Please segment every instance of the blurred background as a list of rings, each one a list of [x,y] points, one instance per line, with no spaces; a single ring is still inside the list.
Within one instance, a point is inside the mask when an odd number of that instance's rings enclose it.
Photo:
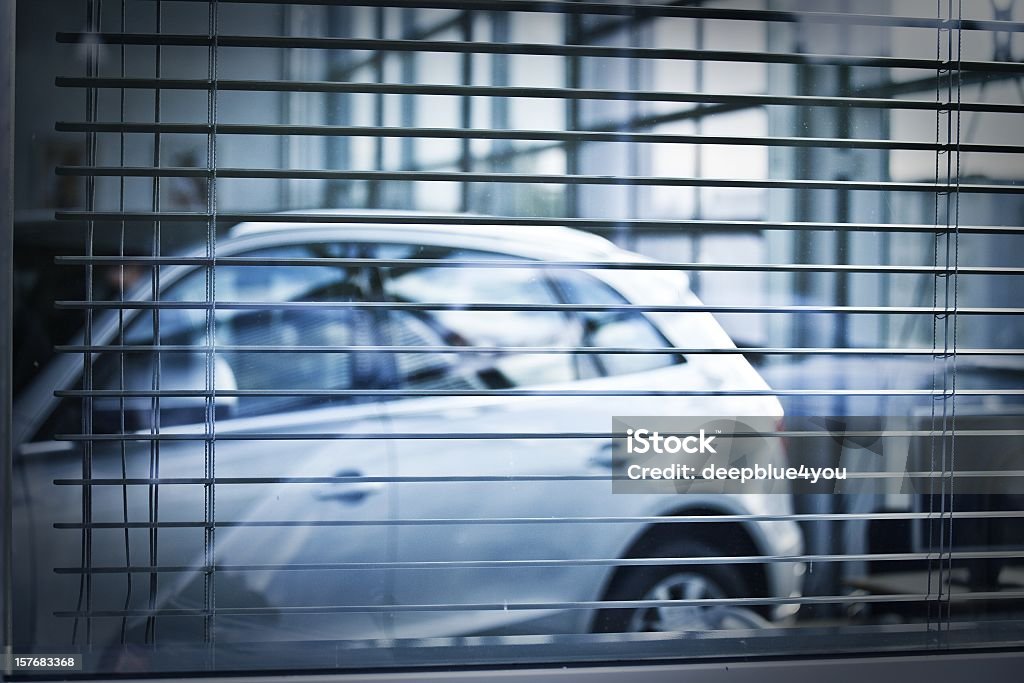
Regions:
[[[622,220],[624,225],[597,230],[622,246],[666,260],[684,262],[933,265],[935,233],[783,229],[790,222],[946,225],[946,202],[922,191],[757,187],[757,181],[796,179],[909,183],[933,182],[946,165],[929,146],[951,119],[934,111],[873,106],[766,106],[758,100],[708,104],[671,102],[673,93],[759,94],[936,101],[935,70],[752,62],[530,54],[458,54],[415,49],[396,51],[235,48],[219,50],[217,165],[229,168],[295,168],[696,178],[707,181],[703,187],[616,184],[424,182],[376,180],[220,178],[216,189],[219,213],[350,207]],[[794,21],[776,22],[431,9],[223,3],[220,29],[233,34],[562,45],[572,41],[599,46],[890,56],[929,60],[937,55],[934,29]],[[85,180],[73,175],[54,175],[54,166],[85,164],[85,136],[64,124],[84,119],[86,98],[82,88],[55,88],[55,78],[84,75],[89,45],[55,40],[55,33],[85,29],[85,4],[74,0],[50,0],[18,6],[17,221],[22,256],[76,239],[84,228],[71,221],[53,227],[53,209],[85,208]],[[690,274],[692,288],[707,304],[928,306],[936,294],[931,274],[697,271]],[[933,340],[928,316],[719,315],[737,344],[755,347],[931,347]],[[590,100],[547,97],[298,92],[235,90],[230,81],[249,81],[334,82],[600,90],[637,94]],[[194,132],[163,132],[158,139],[163,166],[206,168],[207,92],[194,84],[159,91],[162,121],[195,125]],[[714,144],[556,140],[392,137],[380,127],[715,135]],[[1013,146],[1023,138],[1019,113],[994,107],[989,111],[964,111],[955,122],[961,143]],[[1024,197],[992,191],[959,194],[959,225],[1019,226]],[[1020,266],[1021,236],[995,232],[959,235],[959,264],[977,267]],[[961,151],[957,159],[961,184],[1015,185],[1024,171],[1016,150],[1005,153]],[[956,97],[979,104],[1020,104],[1024,93],[1019,72],[964,72]],[[98,90],[94,118],[99,121],[154,122],[154,91],[139,88]],[[1020,347],[1024,331],[1018,319],[980,315],[959,330],[961,347]],[[98,133],[98,166],[153,164],[153,134]],[[122,200],[118,178],[96,179],[95,210],[148,211],[154,203],[151,178],[127,178]],[[98,76],[154,77],[154,47],[141,45],[118,46],[100,44]],[[961,49],[964,60],[1017,61],[1024,35],[964,30]],[[959,277],[959,306],[999,306],[1015,301],[1012,276]],[[170,177],[159,184],[162,211],[203,211],[207,204],[206,182],[198,177]],[[207,50],[200,46],[163,47],[161,77],[186,81],[208,78]],[[205,32],[208,10],[202,2],[167,2],[160,8],[163,33]],[[740,140],[767,136],[917,142],[920,148],[875,149],[876,145],[785,147]],[[247,135],[231,125],[357,126],[343,135]],[[681,3],[720,8],[845,11],[845,2]],[[1016,0],[964,2],[964,17],[1021,19],[1024,6]],[[858,2],[858,13],[929,17],[935,13],[932,2]],[[154,31],[157,2],[129,2],[123,31]],[[167,252],[205,240],[205,226],[183,223],[160,234]],[[125,249],[138,254],[151,250],[151,231],[129,229]],[[120,227],[104,226],[96,234],[96,252],[116,250]],[[104,30],[120,29],[121,3],[102,4]],[[755,181],[748,187],[715,187],[714,179]],[[755,360],[778,365],[795,359],[776,357]],[[20,373],[31,372],[32,363],[18,363]]]

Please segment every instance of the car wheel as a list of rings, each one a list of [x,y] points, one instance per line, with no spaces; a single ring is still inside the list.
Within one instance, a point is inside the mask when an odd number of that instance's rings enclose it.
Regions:
[[[694,564],[627,568],[620,570],[612,580],[604,599],[608,601],[659,601],[715,599],[752,596],[741,573],[732,565]],[[736,605],[680,606],[653,605],[631,609],[604,609],[597,612],[593,630],[597,632],[673,632],[760,628],[771,624],[752,609]],[[705,544],[689,541],[678,541],[657,546],[647,557],[720,557],[722,553]]]

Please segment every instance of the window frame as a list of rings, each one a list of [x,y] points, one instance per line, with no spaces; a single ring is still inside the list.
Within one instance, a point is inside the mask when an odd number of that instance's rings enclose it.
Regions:
[[[965,676],[1008,676],[1010,671],[1020,671],[1020,663],[1007,661],[1024,657],[1020,652],[1007,653],[994,651],[985,654],[941,651],[920,656],[919,651],[904,655],[868,656],[827,660],[822,656],[783,661],[756,659],[752,661],[708,664],[674,664],[667,667],[655,664],[647,664],[628,668],[629,675],[649,676],[651,680],[659,680],[658,675],[671,676],[673,681],[682,671],[695,678],[717,675],[731,680],[738,674],[751,676],[762,681],[766,668],[771,668],[793,680],[803,680],[799,676],[812,669],[816,671],[806,679],[820,680],[822,670],[833,672],[825,675],[837,675],[848,666],[859,667],[849,673],[861,678],[865,673],[858,668],[866,663],[877,664],[874,677],[881,681],[890,680],[905,680],[908,675],[931,677],[938,680],[951,675],[950,667],[956,668]],[[537,669],[530,674],[545,673],[553,677],[583,675],[591,678],[607,674],[612,681],[623,672],[619,667],[570,667],[569,672],[556,673],[548,669]],[[0,253],[6,261],[9,232],[13,234],[9,207],[5,206],[2,217],[3,227],[0,231],[3,241]],[[13,20],[14,4],[11,0],[9,23],[0,21],[8,39],[9,53],[5,55],[13,64]],[[13,401],[8,400],[3,410],[3,420],[0,424],[0,433],[11,435],[11,412]],[[0,388],[10,397],[10,379],[7,375],[7,363],[0,373]],[[11,295],[0,292],[0,306],[4,307],[5,319],[10,320],[7,309]],[[5,570],[9,570],[10,559],[9,534],[5,534]],[[10,333],[6,332],[4,336],[2,349],[9,358],[10,352]],[[9,483],[10,453],[5,453],[4,466],[8,476],[4,479]],[[993,663],[1006,673],[985,673]],[[478,676],[479,671],[465,671],[451,675]],[[662,335],[662,328],[642,314],[658,333]],[[10,84],[8,102],[13,104],[14,84]],[[11,437],[3,438],[5,450],[10,450]],[[5,484],[5,502],[9,502],[9,484]],[[340,676],[338,680],[355,680],[350,676]],[[10,142],[14,138],[12,134],[0,143]],[[5,175],[3,185],[9,185],[9,178]],[[5,191],[4,201],[9,200],[9,193]],[[6,60],[0,60],[0,66],[6,66]],[[11,264],[0,260],[0,266]],[[374,674],[374,680],[380,680],[380,675]],[[4,276],[4,289],[9,290]],[[13,132],[13,116],[9,126]],[[752,674],[740,673],[752,669]],[[9,575],[9,571],[5,571],[5,581]],[[734,672],[728,674],[730,665]]]

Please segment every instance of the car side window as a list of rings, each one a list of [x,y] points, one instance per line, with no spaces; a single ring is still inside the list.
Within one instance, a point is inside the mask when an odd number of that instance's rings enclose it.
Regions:
[[[380,373],[389,380],[384,383],[385,388],[408,389],[473,389],[485,386],[473,373],[474,359],[455,353],[416,351],[418,352],[383,354],[380,360],[384,368]],[[446,345],[441,331],[432,326],[428,316],[418,312],[400,310],[388,312],[384,335],[387,345],[415,348],[442,347]]]
[[[330,265],[241,265],[219,264],[216,269],[216,300],[224,306],[216,309],[217,387],[276,391],[343,390],[372,386],[375,381],[372,353],[330,352],[324,347],[346,347],[377,344],[370,312],[362,309],[326,307],[273,307],[276,303],[364,301],[367,297],[364,269]],[[159,376],[153,352],[121,354],[105,353],[94,364],[94,387],[103,388],[149,389],[159,387],[163,389],[204,389],[207,355],[200,349],[194,352],[169,352],[161,354]],[[126,326],[125,344],[150,345],[158,333],[161,343],[202,347],[207,343],[205,309],[165,309],[141,312]],[[217,398],[218,417],[243,417],[354,401],[350,395],[298,395],[282,396],[244,396],[236,400]],[[161,427],[200,421],[206,407],[201,399],[161,398]],[[164,301],[205,301],[207,271],[196,269],[166,289],[160,298]],[[249,252],[243,255],[285,258],[330,255],[317,245],[296,245]],[[120,428],[120,403],[108,405],[96,402],[97,426],[111,432]],[[143,400],[134,411],[132,405],[126,406],[126,429],[140,429],[150,424],[150,399]],[[235,303],[265,303],[269,306],[252,309],[231,307]]]
[[[540,268],[442,266],[425,264],[382,269],[382,288],[386,300],[398,303],[435,303],[443,305],[440,310],[417,311],[411,316],[396,312],[395,328],[407,331],[415,327],[429,331],[440,343],[455,347],[495,347],[495,352],[451,353],[453,358],[411,361],[413,354],[398,354],[397,363],[431,363],[433,367],[458,364],[458,371],[445,373],[426,385],[437,389],[457,375],[460,381],[492,388],[522,387],[570,381],[578,378],[579,374],[573,354],[531,353],[501,350],[511,347],[575,347],[580,339],[581,327],[561,310],[530,310],[527,306],[556,306],[560,303],[550,283]],[[382,253],[390,251],[401,258],[442,259],[454,261],[510,261],[513,257],[485,252],[429,247],[406,247],[392,245]],[[498,310],[457,310],[458,305],[523,305],[524,309]]]
[[[577,313],[583,327],[582,346],[595,348],[644,349],[670,349],[671,345],[642,312],[630,310],[584,311]],[[568,270],[552,272],[552,278],[566,302],[573,304],[607,305],[612,306],[629,303],[627,299],[607,284],[585,272]],[[651,370],[685,362],[683,355],[667,353],[609,353],[593,355],[593,360],[598,364],[600,373],[605,376],[623,375]]]

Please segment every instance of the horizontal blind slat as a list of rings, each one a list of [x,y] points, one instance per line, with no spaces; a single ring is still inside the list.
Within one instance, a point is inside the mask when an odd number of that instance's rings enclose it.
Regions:
[[[57,165],[57,175],[95,177],[133,177],[154,178],[183,177],[229,179],[302,179],[490,183],[510,183],[570,185],[596,185],[729,188],[754,189],[842,189],[863,191],[952,192],[967,194],[1024,194],[1024,185],[1005,184],[912,182],[792,179],[745,179],[661,176],[627,176],[568,174],[560,175],[513,173],[438,172],[426,171],[342,171],[326,169],[220,168],[212,170],[198,167],[130,167]]]
[[[867,553],[777,556],[713,556],[697,558],[674,557],[658,558],[597,558],[575,559],[416,561],[404,562],[383,562],[295,564],[216,565],[216,571],[241,572],[280,571],[348,571],[394,569],[467,569],[546,568],[656,566],[696,566],[716,564],[774,564],[798,562],[831,563],[854,562],[901,562],[937,559],[944,554],[937,552]],[[204,567],[182,565],[131,566],[69,567],[57,567],[54,571],[59,574],[81,574],[180,573],[202,571]],[[956,551],[951,554],[954,560],[977,559],[1024,559],[1024,551],[1006,550],[1002,551]]]
[[[258,35],[217,35],[217,48],[315,49],[413,52],[436,52],[460,54],[505,54],[571,57],[597,57],[631,59],[652,59],[705,62],[710,61],[749,63],[920,69],[935,71],[970,71],[994,73],[1024,73],[1024,63],[976,60],[947,61],[935,59],[776,52],[753,52],[678,48],[614,47],[590,45],[375,39]],[[82,32],[57,32],[57,42],[77,44],[89,40],[111,45],[188,46],[209,48],[215,43],[210,36],[199,34],[168,34],[103,32],[93,34]]]
[[[973,101],[953,102],[930,100],[910,100],[887,97],[744,94],[680,92],[671,90],[657,91],[615,90],[578,88],[392,83],[369,83],[322,81],[227,80],[217,81],[217,91],[352,93],[525,98],[569,100],[601,100],[706,104],[729,104],[746,106],[853,107],[876,108],[889,110],[960,111],[999,113],[1024,113],[1024,104],[977,102]],[[57,77],[55,82],[58,87],[169,90],[208,90],[213,87],[210,81],[198,79],[90,77]]]
[[[107,487],[168,485],[173,486],[199,486],[216,485],[220,486],[280,484],[293,484],[297,485],[316,484],[389,483],[403,484],[458,483],[517,483],[530,482],[601,481],[605,482],[630,480],[626,475],[463,475],[441,476],[373,476],[309,477],[229,477],[207,478],[199,477],[159,478],[114,478],[60,479],[54,480],[53,484],[59,486]],[[894,472],[847,472],[847,480],[862,479],[866,480],[893,479],[935,479],[948,478],[953,470],[941,471],[919,471]],[[956,477],[996,479],[1014,479],[1024,477],[1024,470],[955,470]],[[701,481],[700,476],[693,481]]]
[[[343,5],[347,6],[418,9],[434,9],[547,13],[562,15],[608,15],[631,19],[680,18],[791,23],[837,23],[843,25],[905,27],[912,28],[977,30],[1007,32],[1024,31],[1024,22],[1006,20],[966,18],[953,21],[926,17],[814,11],[791,11],[693,6],[639,2],[553,2],[541,0],[300,0],[294,4],[307,5]],[[219,0],[223,3],[280,5],[280,0]],[[209,0],[177,0],[181,2],[209,2]]]
[[[953,396],[953,389],[713,389],[705,390],[565,389],[537,389],[254,389],[215,389],[211,390],[165,389],[158,390],[70,389],[54,392],[57,397],[90,399],[95,398],[160,397],[201,398],[230,397],[354,397],[361,396],[385,398],[390,397],[493,396],[518,397],[648,397],[785,396],[913,396],[949,398]],[[957,388],[956,396],[1024,396],[1024,389],[965,389]],[[205,348],[197,345],[197,351]]]
[[[559,311],[588,311],[603,312],[630,311],[654,313],[722,313],[805,314],[826,313],[872,315],[934,315],[938,316],[961,315],[1024,315],[1024,308],[1008,307],[855,306],[793,305],[771,305],[753,306],[731,305],[658,305],[622,304],[525,304],[481,303],[402,303],[371,301],[276,301],[254,302],[228,301],[142,301],[136,300],[78,301],[62,300],[55,302],[55,308],[69,310],[206,310],[214,308],[222,310],[307,310],[311,309],[334,310],[363,309],[430,311],[529,311],[536,312]]]
[[[685,515],[666,516],[594,517],[568,517],[560,518],[542,517],[492,518],[484,517],[460,518],[336,520],[309,522],[311,526],[332,527],[419,526],[484,525],[563,525],[586,524],[718,524],[724,522],[830,521],[980,519],[1024,519],[1024,511],[935,511],[929,512],[831,513],[757,514]],[[158,522],[90,522],[90,527],[96,529],[203,528],[211,525],[201,521],[162,521]],[[252,520],[244,522],[217,521],[217,526],[228,528],[245,526],[256,527],[286,527],[304,524],[302,522]],[[81,522],[56,522],[53,528],[62,530],[83,529]]]
[[[962,266],[948,267],[938,266],[834,264],[767,264],[655,262],[633,261],[552,261],[518,260],[406,259],[319,257],[294,258],[276,257],[251,258],[238,256],[219,256],[215,259],[198,256],[163,257],[141,256],[56,256],[55,261],[60,264],[73,265],[215,265],[252,267],[263,266],[361,266],[385,268],[418,267],[565,270],[583,269],[594,270],[688,270],[774,272],[841,272],[894,274],[967,275],[1024,275],[1024,268],[1016,267]]]
[[[296,223],[345,224],[369,224],[479,226],[483,220],[488,225],[546,227],[558,225],[591,230],[613,230],[626,228],[639,231],[702,230],[723,230],[753,232],[768,230],[801,231],[836,231],[946,234],[954,231],[944,225],[929,223],[879,223],[780,221],[755,221],[712,219],[603,219],[568,217],[498,216],[477,217],[454,214],[403,215],[344,213],[288,213],[218,212],[216,216],[203,212],[163,212],[57,211],[55,216],[59,220],[122,222],[127,221],[205,222],[211,218],[224,222]],[[961,233],[1024,235],[1024,226],[980,225],[961,225],[955,229]]]
[[[462,603],[375,605],[342,605],[255,607],[223,607],[209,610],[198,608],[137,609],[73,610],[56,612],[57,617],[196,616],[211,614],[228,615],[254,615],[276,616],[283,614],[380,613],[394,613],[452,611],[514,611],[591,609],[631,609],[647,607],[670,607],[730,605],[736,606],[783,605],[931,602],[946,598],[966,601],[977,600],[1000,602],[1024,599],[1024,591],[983,591],[956,593],[949,596],[938,590],[936,594],[885,594],[756,598],[714,598],[663,600],[606,600],[523,603]]]
[[[349,345],[323,346],[295,345],[251,345],[217,344],[217,353],[370,353],[481,354],[618,354],[662,354],[741,355],[745,354],[806,355],[849,355],[948,356],[951,352],[933,348],[879,348],[859,347],[845,348],[823,347],[731,347],[727,348],[659,347],[577,346],[555,347],[496,346],[403,346],[383,345],[371,346]],[[62,353],[114,352],[119,353],[197,353],[197,347],[193,345],[151,344],[69,344],[56,346],[55,351]],[[1011,356],[1024,355],[1024,348],[961,348],[957,347],[956,356]]]
[[[1024,145],[963,143],[951,144],[904,140],[804,137],[750,137],[620,132],[477,129],[316,125],[256,124],[233,124],[217,123],[216,130],[217,135],[261,135],[272,136],[291,135],[373,137],[379,138],[531,140],[571,142],[602,142],[742,146],[859,149],[876,149],[943,152],[1017,154],[1024,153]],[[56,130],[64,132],[211,134],[214,128],[208,124],[166,123],[63,122],[56,123]]]

